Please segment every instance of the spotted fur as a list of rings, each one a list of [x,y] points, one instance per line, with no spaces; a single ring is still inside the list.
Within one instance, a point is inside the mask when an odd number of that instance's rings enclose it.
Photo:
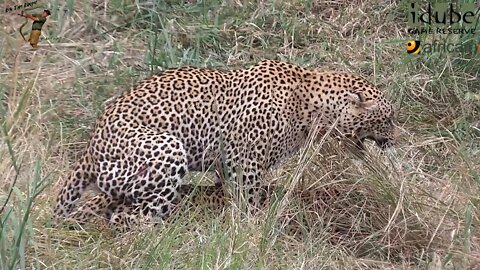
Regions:
[[[126,219],[133,222],[140,216],[147,218],[168,216],[175,206],[184,175],[189,171],[205,171],[219,166],[224,178],[236,182],[246,193],[248,201],[254,205],[260,201],[261,180],[265,172],[286,160],[302,147],[310,131],[317,126],[321,134],[335,125],[335,132],[349,139],[362,149],[364,139],[373,139],[380,147],[389,147],[393,144],[394,112],[392,105],[379,90],[362,78],[349,73],[320,71],[277,61],[265,60],[247,69],[228,71],[191,67],[184,67],[166,70],[143,81],[108,104],[96,123],[93,134],[82,157],[77,163],[58,196],[54,214],[57,219],[72,218],[87,222],[90,216],[77,213],[77,204],[83,193],[89,186],[94,186],[102,192],[88,208],[105,207],[105,200],[114,205],[126,205],[132,209]],[[125,219],[118,210],[102,211],[115,223]]]

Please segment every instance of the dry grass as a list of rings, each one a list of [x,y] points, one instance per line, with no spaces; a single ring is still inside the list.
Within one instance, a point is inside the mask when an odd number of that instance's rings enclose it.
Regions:
[[[223,269],[322,269],[480,269],[479,209],[480,205],[480,108],[479,55],[434,54],[415,57],[405,54],[404,43],[407,38],[403,4],[387,0],[343,1],[188,1],[185,5],[172,1],[97,1],[67,1],[60,6],[57,1],[41,1],[42,8],[48,6],[53,12],[43,32],[40,49],[32,51],[16,32],[23,19],[8,13],[0,18],[0,104],[2,140],[0,150],[0,206],[6,205],[0,216],[0,269],[84,269],[88,268]],[[81,232],[50,228],[51,206],[58,187],[64,180],[86,141],[93,122],[105,101],[156,70],[188,64],[221,68],[245,67],[265,58],[279,59],[302,65],[355,72],[364,76],[386,91],[400,110],[398,145],[393,155],[381,155],[373,146],[366,161],[361,161],[330,142],[311,146],[272,175],[273,179],[292,190],[257,215],[244,215],[233,206],[219,214],[206,212],[183,215],[159,228],[130,233],[115,237],[104,227],[94,227]],[[297,235],[291,235],[290,226],[297,221],[302,229]],[[461,37],[462,41],[479,38]]]

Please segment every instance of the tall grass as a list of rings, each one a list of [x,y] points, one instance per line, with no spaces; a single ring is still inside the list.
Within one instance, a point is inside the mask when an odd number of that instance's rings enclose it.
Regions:
[[[475,269],[480,263],[480,243],[478,231],[480,199],[480,105],[479,54],[436,53],[413,56],[405,52],[404,41],[413,38],[428,42],[432,36],[411,37],[405,33],[404,3],[382,0],[354,1],[178,1],[53,1],[41,2],[53,12],[43,32],[40,49],[33,51],[21,39],[16,31],[23,19],[9,14],[0,18],[0,102],[2,144],[0,148],[0,269],[120,269],[251,269]],[[246,67],[264,58],[284,60],[306,66],[354,72],[367,78],[385,91],[399,109],[398,141],[394,155],[385,155],[369,144],[369,153],[362,161],[329,139],[310,144],[299,154],[269,176],[269,180],[278,187],[267,207],[254,214],[246,213],[236,204],[220,209],[203,206],[177,215],[160,227],[115,236],[103,223],[93,224],[77,231],[50,227],[51,211],[54,197],[85,144],[94,121],[108,99],[119,94],[141,79],[166,68],[188,65],[228,69]],[[452,36],[441,36],[450,42],[479,43],[478,35]],[[210,183],[209,175],[199,174],[188,178],[194,183]]]

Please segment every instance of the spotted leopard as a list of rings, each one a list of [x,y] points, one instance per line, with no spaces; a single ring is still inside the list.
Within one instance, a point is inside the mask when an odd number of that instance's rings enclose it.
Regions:
[[[165,70],[139,83],[108,104],[96,122],[93,133],[82,156],[74,166],[73,171],[62,187],[57,199],[54,214],[57,221],[72,218],[80,222],[87,222],[91,216],[78,211],[78,202],[87,188],[94,187],[101,193],[85,204],[93,212],[105,213],[104,209],[112,209],[106,212],[112,223],[167,217],[175,208],[184,175],[189,171],[219,170],[227,181],[233,181],[245,194],[250,205],[258,205],[263,195],[262,180],[266,171],[280,164],[298,151],[304,144],[311,131],[315,129],[322,134],[333,128],[334,132],[363,150],[364,139],[371,139],[381,148],[393,146],[395,113],[392,103],[388,101],[382,92],[364,79],[351,73],[310,69],[278,61],[266,60],[246,69],[226,71],[206,68],[184,67]],[[111,206],[124,205],[131,211],[116,211]]]

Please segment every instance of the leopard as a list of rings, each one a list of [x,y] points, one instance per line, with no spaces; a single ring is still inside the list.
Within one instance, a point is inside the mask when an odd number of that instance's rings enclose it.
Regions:
[[[373,141],[380,149],[390,149],[394,145],[396,113],[393,104],[381,90],[362,77],[351,72],[333,71],[305,67],[277,60],[264,60],[247,68],[228,70],[214,68],[185,66],[167,69],[137,83],[109,102],[95,123],[92,133],[84,151],[58,193],[52,215],[56,223],[71,219],[81,223],[88,222],[94,212],[106,216],[112,224],[136,224],[165,219],[176,209],[180,196],[187,194],[183,180],[188,172],[220,171],[222,180],[234,184],[234,189],[243,192],[245,200],[253,207],[260,204],[266,192],[262,187],[267,171],[276,169],[299,151],[304,145],[313,131],[322,134],[331,133],[354,146],[358,151],[365,151],[365,140]],[[82,206],[78,206],[82,196],[89,187],[100,192]]]

